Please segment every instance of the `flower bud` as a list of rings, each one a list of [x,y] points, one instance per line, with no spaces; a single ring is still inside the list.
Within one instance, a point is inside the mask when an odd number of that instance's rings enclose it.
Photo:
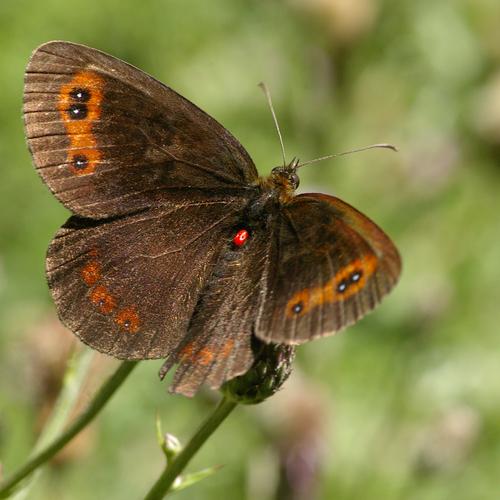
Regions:
[[[274,394],[282,385],[290,375],[292,368],[292,363],[295,356],[295,347],[281,344],[266,344],[258,340],[254,337],[252,340],[252,347],[255,358],[253,365],[246,373],[228,381],[222,386],[221,390],[225,396],[234,401],[244,404],[258,404]]]
[[[176,456],[182,449],[180,442],[176,436],[170,433],[166,433],[164,437],[164,448],[168,458],[172,458]]]

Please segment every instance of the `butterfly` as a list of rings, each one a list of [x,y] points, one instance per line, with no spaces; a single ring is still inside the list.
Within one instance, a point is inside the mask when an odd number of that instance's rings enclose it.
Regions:
[[[397,282],[402,267],[398,251],[387,235],[366,216],[336,197],[317,193],[294,195],[298,185],[297,160],[273,169],[269,177],[260,177],[249,154],[223,126],[176,92],[135,67],[95,49],[69,42],[53,41],[36,48],[26,69],[23,112],[27,141],[38,173],[54,195],[73,214],[53,238],[47,253],[46,268],[49,286],[61,321],[85,343],[99,351],[124,360],[164,358],[163,374],[177,364],[170,392],[193,396],[204,383],[213,388],[247,371],[253,362],[252,337],[267,343],[299,344],[340,331],[372,310]]]

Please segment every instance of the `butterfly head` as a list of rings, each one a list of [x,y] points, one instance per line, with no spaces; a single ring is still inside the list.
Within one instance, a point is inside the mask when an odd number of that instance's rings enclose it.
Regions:
[[[297,171],[299,164],[298,158],[293,158],[289,164],[283,166],[279,166],[272,169],[270,178],[275,188],[279,191],[283,191],[292,194],[298,188],[300,181]]]

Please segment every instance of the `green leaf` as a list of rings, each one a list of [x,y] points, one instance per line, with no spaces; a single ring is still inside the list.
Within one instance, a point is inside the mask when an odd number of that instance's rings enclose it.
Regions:
[[[216,465],[211,467],[203,469],[197,472],[184,475],[179,477],[181,480],[177,485],[175,481],[171,490],[172,492],[179,491],[191,486],[196,483],[206,478],[211,476],[224,466],[222,465]]]

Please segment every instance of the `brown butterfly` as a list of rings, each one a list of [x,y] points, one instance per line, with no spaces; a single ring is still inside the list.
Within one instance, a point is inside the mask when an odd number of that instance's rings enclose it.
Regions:
[[[323,194],[296,195],[298,161],[274,169],[268,178],[259,177],[253,161],[238,141],[221,125],[189,101],[137,68],[95,49],[59,40],[42,45],[33,54],[25,74],[24,117],[28,144],[39,174],[59,201],[73,213],[51,242],[46,261],[48,281],[61,321],[90,347],[124,360],[167,358],[162,373],[178,363],[171,391],[192,396],[204,382],[213,388],[248,370],[253,360],[251,341],[253,335],[266,342],[298,344],[339,331],[372,310],[397,282],[401,267],[400,258],[391,240],[368,218],[340,199]]]

